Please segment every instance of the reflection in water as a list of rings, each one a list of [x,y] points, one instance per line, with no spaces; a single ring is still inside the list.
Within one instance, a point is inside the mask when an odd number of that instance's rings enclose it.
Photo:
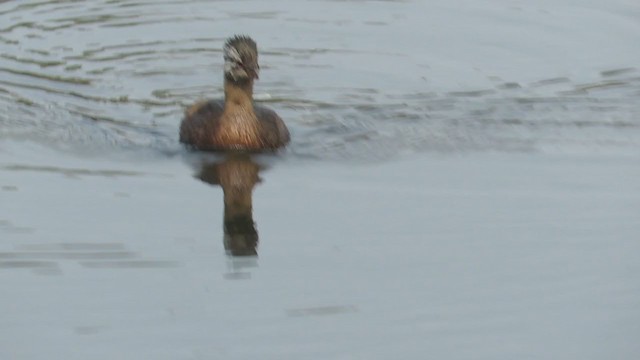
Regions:
[[[197,177],[201,180],[209,184],[222,186],[224,196],[224,245],[228,254],[232,256],[257,256],[258,234],[252,215],[252,192],[256,183],[260,181],[259,175],[260,167],[248,154],[230,154],[220,161],[212,163],[203,162]]]

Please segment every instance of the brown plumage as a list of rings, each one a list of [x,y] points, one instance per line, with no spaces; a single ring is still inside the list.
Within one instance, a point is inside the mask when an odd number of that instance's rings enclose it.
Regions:
[[[180,128],[180,142],[199,150],[210,150],[214,151],[235,150],[257,151],[274,150],[284,146],[290,141],[289,131],[280,117],[273,110],[254,104],[253,99],[253,81],[258,78],[259,69],[256,43],[248,37],[236,36],[227,41],[224,48],[225,69],[224,74],[224,88],[225,96],[224,100],[210,100],[197,103],[187,109]]]

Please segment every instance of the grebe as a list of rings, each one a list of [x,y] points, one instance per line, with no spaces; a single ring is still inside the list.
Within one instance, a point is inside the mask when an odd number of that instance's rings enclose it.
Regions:
[[[275,150],[288,144],[290,140],[290,133],[282,120],[273,110],[254,104],[253,99],[253,83],[258,77],[259,68],[257,47],[255,41],[246,36],[234,36],[226,41],[223,49],[224,57],[224,100],[207,100],[194,104],[186,110],[180,129],[180,142],[199,150],[223,151],[228,150],[263,151]]]

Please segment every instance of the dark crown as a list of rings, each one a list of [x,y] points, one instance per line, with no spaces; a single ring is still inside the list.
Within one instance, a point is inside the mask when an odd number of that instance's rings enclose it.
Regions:
[[[244,45],[249,47],[253,50],[257,52],[257,46],[254,40],[249,37],[249,36],[240,35],[236,35],[226,40],[225,46],[233,47],[234,48],[238,49]]]

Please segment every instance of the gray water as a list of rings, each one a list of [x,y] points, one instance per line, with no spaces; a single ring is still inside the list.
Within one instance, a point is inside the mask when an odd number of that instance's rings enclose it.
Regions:
[[[0,1],[0,359],[604,359],[636,359],[640,353],[640,293],[639,270],[640,206],[640,14],[634,1],[448,1],[132,1]],[[177,130],[184,108],[198,99],[222,96],[222,44],[234,33],[251,34],[259,44],[261,72],[255,91],[257,100],[277,111],[290,127],[294,139],[287,150],[275,156],[236,157],[186,152],[177,142]]]
[[[445,2],[359,2],[310,1],[306,2],[98,1],[87,2],[43,1],[28,3],[11,1],[0,4],[0,75],[0,137],[31,140],[51,146],[101,152],[130,148],[169,152],[177,151],[176,130],[184,107],[202,97],[221,97],[221,48],[225,39],[236,32],[253,35],[259,43],[263,72],[256,90],[257,96],[280,112],[295,134],[290,153],[303,157],[379,159],[412,152],[476,150],[522,151],[638,150],[640,75],[633,43],[638,37],[628,34],[628,51],[614,49],[587,36],[600,30],[585,20],[573,20],[584,35],[549,33],[544,23],[524,24],[517,37],[500,40],[516,21],[527,21],[527,14],[503,3],[487,4],[485,10],[470,5],[465,12]],[[601,15],[608,23],[600,25],[617,36],[617,23],[606,17],[615,7]],[[458,21],[469,25],[462,35],[444,25]],[[530,58],[519,66],[523,42],[532,48]],[[474,26],[497,39],[476,39]],[[566,40],[555,54],[551,40],[564,36]],[[551,19],[561,28],[565,18]],[[503,12],[521,20],[501,18]]]

